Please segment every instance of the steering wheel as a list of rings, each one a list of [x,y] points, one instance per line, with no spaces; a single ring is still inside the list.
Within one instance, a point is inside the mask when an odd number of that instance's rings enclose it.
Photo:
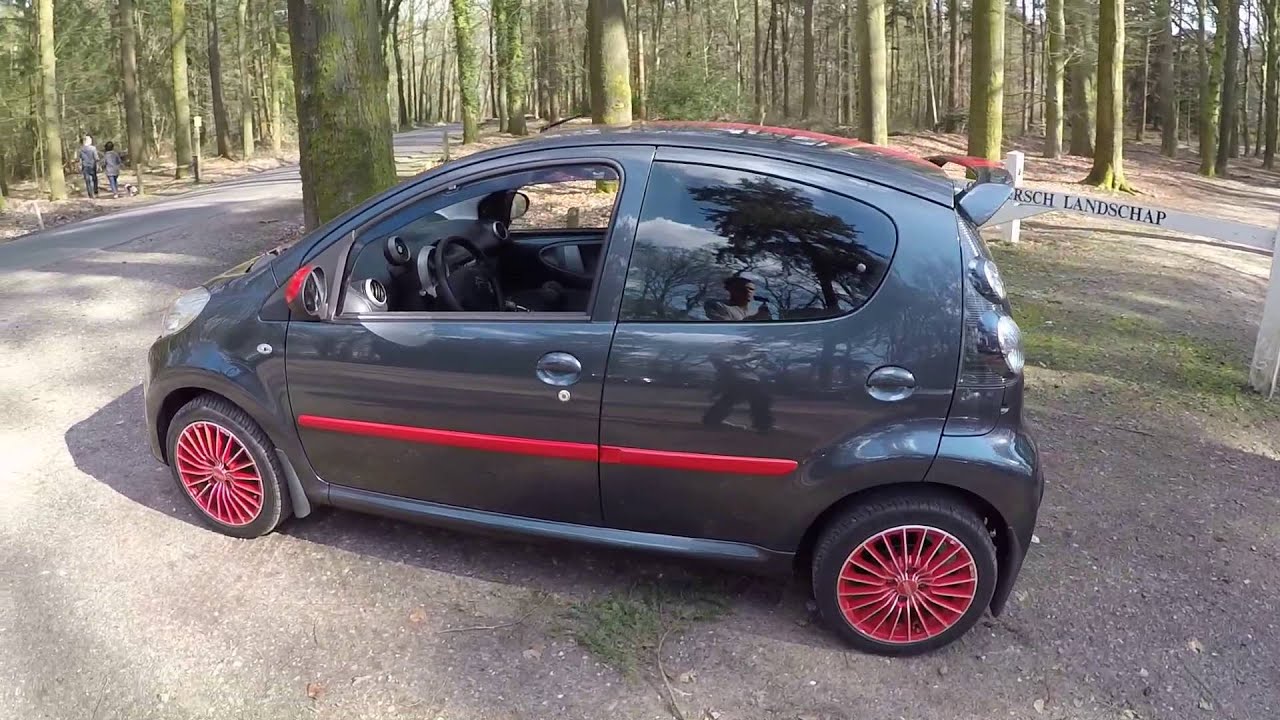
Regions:
[[[500,286],[494,261],[487,259],[477,245],[469,239],[461,236],[452,236],[441,240],[436,244],[434,265],[437,291],[441,300],[453,311],[502,311],[505,307],[505,298]],[[465,260],[449,260],[450,252],[455,246],[464,250],[469,257]]]

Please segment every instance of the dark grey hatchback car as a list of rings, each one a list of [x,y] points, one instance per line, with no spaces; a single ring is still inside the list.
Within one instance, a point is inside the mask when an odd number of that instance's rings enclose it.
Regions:
[[[149,353],[146,412],[153,450],[208,525],[229,535],[254,538],[323,504],[442,525],[647,550],[770,572],[798,570],[810,577],[818,607],[831,628],[859,649],[897,656],[944,646],[1005,605],[1032,536],[1043,486],[1035,445],[1022,423],[1022,350],[1000,275],[976,231],[1012,193],[977,163],[978,180],[962,188],[931,164],[804,131],[727,125],[555,133],[455,161],[376,197],[285,249],[252,260],[179,297]]]

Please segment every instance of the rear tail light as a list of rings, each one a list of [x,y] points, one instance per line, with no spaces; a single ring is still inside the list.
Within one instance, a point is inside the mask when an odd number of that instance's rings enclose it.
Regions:
[[[1006,389],[1020,382],[1025,360],[1022,348],[1020,329],[1011,316],[1003,282],[995,264],[986,254],[975,232],[967,223],[961,222],[961,237],[965,241],[968,272],[964,282],[963,341],[961,364],[955,396],[946,426],[946,433],[952,435],[980,435],[991,431],[1007,408]]]

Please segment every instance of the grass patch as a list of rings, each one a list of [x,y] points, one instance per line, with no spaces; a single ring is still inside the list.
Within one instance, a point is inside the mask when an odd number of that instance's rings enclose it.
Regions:
[[[576,642],[597,657],[619,671],[630,674],[651,661],[661,639],[666,632],[683,630],[695,623],[717,619],[728,611],[729,602],[726,594],[703,583],[683,582],[644,582],[622,592],[615,592],[574,604],[569,610],[570,632]]]
[[[1106,261],[1086,262],[1079,255],[1057,256],[1053,247],[999,247],[995,253],[1012,289],[1014,314],[1023,332],[1028,365],[1052,370],[1093,375],[1134,387],[1136,396],[1153,405],[1171,405],[1199,412],[1224,410],[1258,419],[1280,418],[1280,404],[1268,403],[1248,387],[1249,350],[1238,343],[1208,338],[1182,330],[1176,318],[1165,321],[1135,309],[1123,298],[1099,296],[1095,291],[1100,273],[1108,271]]]

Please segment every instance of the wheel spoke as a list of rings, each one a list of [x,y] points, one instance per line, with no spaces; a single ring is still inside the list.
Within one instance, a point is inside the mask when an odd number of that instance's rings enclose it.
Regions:
[[[972,555],[963,542],[945,531],[930,526],[904,525],[884,530],[861,542],[848,556],[837,577],[836,597],[838,605],[846,620],[857,632],[875,641],[893,644],[912,644],[940,635],[957,623],[970,609],[978,586],[977,569]]]
[[[210,421],[196,421],[185,427],[175,443],[174,463],[179,479],[193,501],[207,516],[225,525],[240,526],[249,524],[260,515],[265,496],[261,475],[247,447],[228,429]]]

